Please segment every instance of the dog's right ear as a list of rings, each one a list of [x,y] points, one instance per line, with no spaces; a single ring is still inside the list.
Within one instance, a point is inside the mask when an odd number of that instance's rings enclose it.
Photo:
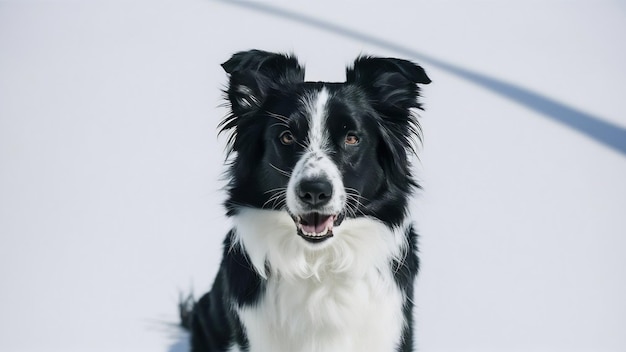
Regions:
[[[262,105],[270,90],[304,81],[304,69],[293,56],[268,52],[259,50],[251,50],[234,54],[229,60],[222,64],[225,71],[230,74],[229,86],[226,93],[231,105],[233,115],[240,117],[255,111]]]

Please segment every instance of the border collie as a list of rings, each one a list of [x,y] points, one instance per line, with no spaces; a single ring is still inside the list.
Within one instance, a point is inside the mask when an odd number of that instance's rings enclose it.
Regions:
[[[186,299],[181,302],[182,324],[191,331],[191,350],[195,352],[233,351],[268,352],[384,352],[413,350],[412,312],[414,280],[418,271],[417,237],[408,215],[409,199],[418,185],[412,176],[410,158],[421,130],[411,109],[420,108],[418,84],[427,84],[431,81],[421,67],[407,60],[360,56],[348,70],[345,83],[304,82],[304,69],[293,56],[254,50],[238,53],[221,65],[230,76],[226,93],[231,112],[220,124],[222,131],[230,133],[229,142],[228,197],[224,205],[234,225],[224,241],[223,260],[211,290],[195,303]]]

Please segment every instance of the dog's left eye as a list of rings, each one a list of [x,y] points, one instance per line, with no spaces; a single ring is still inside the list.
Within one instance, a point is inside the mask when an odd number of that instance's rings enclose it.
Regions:
[[[279,137],[280,140],[283,145],[290,145],[294,143],[295,142],[295,138],[294,137],[290,131],[285,131],[281,133]]]
[[[345,144],[350,145],[355,145],[359,144],[360,141],[359,137],[354,133],[350,132],[346,135],[345,140]]]

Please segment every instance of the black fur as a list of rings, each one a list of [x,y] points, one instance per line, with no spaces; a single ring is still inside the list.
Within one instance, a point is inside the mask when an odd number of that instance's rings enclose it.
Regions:
[[[304,69],[293,56],[254,50],[235,54],[221,66],[231,76],[226,94],[232,112],[220,123],[221,131],[229,133],[229,153],[233,156],[228,172],[228,198],[225,205],[228,216],[236,215],[241,207],[282,209],[271,201],[271,190],[285,186],[290,178],[275,169],[291,171],[302,153],[302,145],[294,144],[290,149],[278,144],[276,136],[281,128],[271,114],[289,118],[288,124],[296,139],[304,137],[309,126],[306,118],[299,109],[299,98],[323,87],[330,92],[328,129],[332,140],[341,140],[348,130],[358,130],[363,143],[357,148],[342,148],[337,144],[333,159],[341,172],[345,186],[359,191],[364,201],[347,200],[355,211],[343,215],[374,217],[391,227],[401,225],[406,218],[409,198],[415,188],[419,187],[412,175],[408,157],[414,150],[414,143],[421,138],[419,124],[411,112],[412,107],[420,109],[418,84],[429,84],[430,80],[422,68],[409,61],[391,58],[359,57],[347,71],[346,83],[304,82]],[[191,331],[191,343],[193,352],[209,352],[226,351],[228,347],[237,344],[243,350],[249,350],[245,330],[233,308],[257,304],[264,293],[265,281],[253,268],[245,251],[235,243],[232,230],[224,241],[223,259],[212,289],[195,304],[185,301],[181,303],[182,324]],[[411,227],[406,232],[409,248],[403,261],[388,263],[398,286],[406,295],[404,310],[407,326],[398,351],[413,351],[412,303],[414,282],[419,266],[417,254],[417,235]]]

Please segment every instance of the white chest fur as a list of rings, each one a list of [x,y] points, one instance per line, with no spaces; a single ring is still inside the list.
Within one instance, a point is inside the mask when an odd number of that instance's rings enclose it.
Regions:
[[[396,350],[401,338],[404,325],[403,304],[405,299],[395,283],[389,265],[392,260],[402,260],[406,246],[402,229],[393,230],[373,219],[346,220],[336,231],[331,243],[322,249],[310,247],[294,233],[295,226],[289,216],[280,212],[251,210],[240,213],[235,221],[237,237],[249,256],[254,268],[267,280],[265,291],[258,304],[237,309],[250,343],[250,352],[391,352]],[[271,269],[266,273],[266,261]]]
[[[359,279],[341,278],[328,279],[323,282],[316,282],[312,280],[289,282],[279,279],[270,279],[264,298],[257,306],[241,309],[239,313],[246,330],[252,352],[350,352],[355,351],[388,352],[395,351],[399,343],[404,321],[402,311],[402,296],[398,289],[388,284],[379,281],[387,281],[376,273],[372,273],[367,277]]]

